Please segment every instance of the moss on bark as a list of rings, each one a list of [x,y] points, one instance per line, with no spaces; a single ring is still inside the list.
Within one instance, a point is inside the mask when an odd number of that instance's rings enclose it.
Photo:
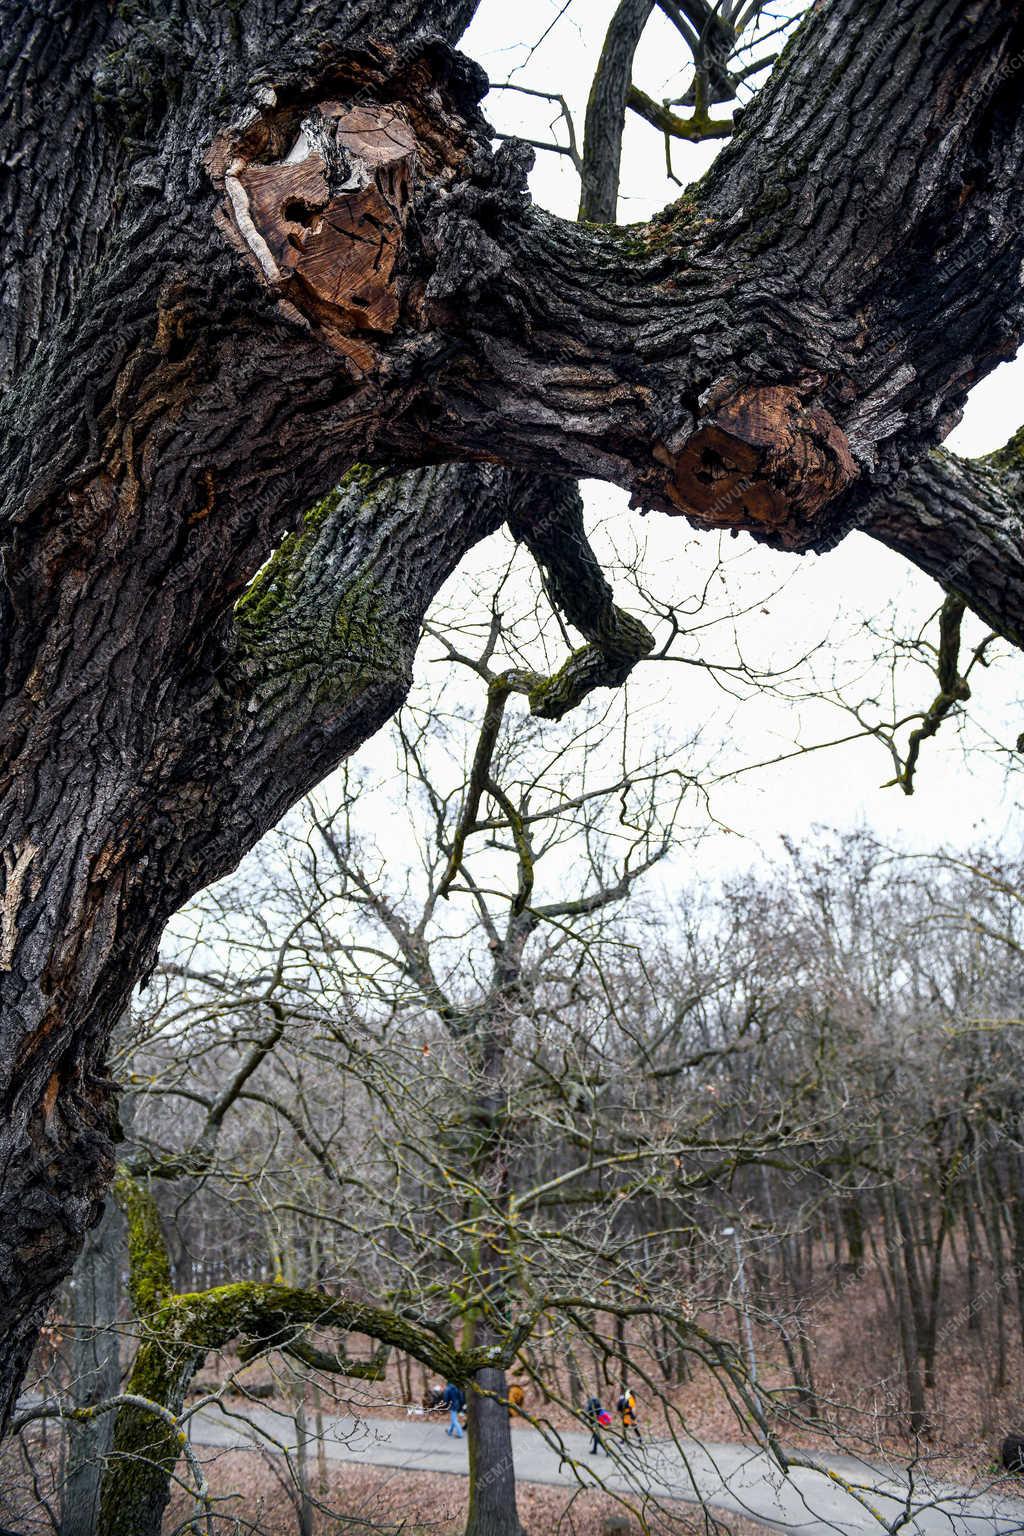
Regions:
[[[115,1177],[114,1194],[126,1220],[129,1258],[129,1289],[135,1311],[140,1317],[148,1315],[172,1293],[170,1263],[155,1201],[149,1189],[120,1166]]]

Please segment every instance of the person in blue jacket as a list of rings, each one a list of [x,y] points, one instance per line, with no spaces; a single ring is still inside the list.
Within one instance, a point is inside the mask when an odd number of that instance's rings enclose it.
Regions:
[[[446,1431],[446,1435],[463,1438],[463,1430],[459,1416],[466,1406],[466,1400],[465,1395],[461,1388],[449,1380],[446,1386],[443,1397],[444,1406],[449,1409],[449,1425]]]
[[[592,1438],[590,1449],[590,1454],[595,1455],[601,1452],[604,1448],[601,1442],[601,1429],[611,1422],[598,1396],[591,1396],[587,1402],[583,1417],[591,1431]]]

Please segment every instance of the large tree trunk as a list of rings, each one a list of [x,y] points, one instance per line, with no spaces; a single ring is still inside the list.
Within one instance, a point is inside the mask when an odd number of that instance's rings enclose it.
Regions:
[[[42,1311],[100,1210],[117,1133],[103,1061],[108,1028],[152,958],[169,912],[236,861],[291,802],[379,726],[403,696],[422,612],[467,548],[503,518],[500,470],[431,471],[381,488],[354,481],[316,512],[246,604],[234,604],[283,534],[359,460],[407,469],[459,458],[615,481],[644,505],[794,549],[829,547],[860,520],[944,580],[948,550],[969,550],[952,583],[1017,640],[1024,632],[1019,532],[1000,488],[984,512],[1014,557],[1002,567],[977,547],[975,511],[963,486],[931,503],[914,466],[955,420],[968,385],[1012,351],[1021,334],[1024,227],[1016,219],[1023,155],[1020,5],[978,0],[844,0],[816,8],[709,177],[650,226],[626,232],[570,225],[529,207],[522,147],[492,148],[476,104],[486,82],[452,47],[474,11],[473,0],[290,0],[125,8],[43,0],[8,8],[0,44],[0,380],[0,631],[0,1119],[0,1419],[10,1410]]]
[[[96,762],[69,757],[64,795],[45,793],[52,766],[40,753],[37,794],[23,823],[13,796],[8,821],[34,840],[33,875],[19,890],[28,931],[17,968],[1,976],[5,1166],[0,1207],[0,1293],[5,1344],[0,1354],[0,1383],[7,1396],[16,1393],[42,1311],[97,1211],[110,1170],[117,1115],[101,1064],[106,1025],[119,1016],[134,980],[151,964],[162,927],[174,907],[209,879],[227,871],[292,802],[387,719],[405,696],[423,613],[431,596],[471,543],[501,523],[506,475],[496,469],[430,470],[372,490],[358,480],[310,515],[303,533],[284,545],[236,616],[230,614],[208,664],[198,663],[175,691],[148,672],[141,654],[126,673],[137,702],[112,713],[110,734]],[[83,824],[72,845],[60,831],[76,798]],[[196,730],[205,731],[205,746],[196,754]],[[68,707],[67,730],[78,716],[73,701]],[[136,619],[146,628],[142,592]],[[31,815],[46,809],[42,828]],[[466,501],[456,515],[451,498]]]

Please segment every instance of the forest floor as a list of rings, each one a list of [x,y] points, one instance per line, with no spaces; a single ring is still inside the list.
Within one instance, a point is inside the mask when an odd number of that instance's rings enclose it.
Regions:
[[[338,1512],[350,1524],[339,1528],[390,1536],[462,1536],[467,1512],[468,1484],[466,1477],[351,1464],[312,1470],[312,1492],[324,1509]],[[293,1536],[297,1527],[293,1491],[272,1459],[254,1452],[228,1451],[206,1466],[212,1491],[223,1498],[223,1514],[234,1512],[254,1523],[265,1536]],[[517,1490],[518,1511],[527,1536],[604,1536],[607,1518],[623,1513],[623,1503],[609,1495],[591,1491],[577,1492],[523,1483]],[[653,1536],[770,1536],[765,1526],[734,1515],[719,1524],[693,1507],[680,1506],[663,1516],[649,1509],[646,1516]],[[193,1500],[178,1488],[168,1514],[166,1529],[174,1529],[191,1514]],[[314,1512],[312,1536],[339,1536],[338,1519],[322,1511]]]

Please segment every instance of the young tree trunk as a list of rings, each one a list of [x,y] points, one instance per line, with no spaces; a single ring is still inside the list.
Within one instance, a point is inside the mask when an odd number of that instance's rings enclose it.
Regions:
[[[1006,1276],[1002,1228],[1000,1219],[998,1186],[987,1169],[989,1176],[983,1179],[980,1167],[975,1178],[981,1204],[982,1225],[985,1231],[992,1267],[995,1322],[995,1350],[993,1368],[992,1390],[997,1394],[1005,1390],[1007,1379],[1007,1349],[1005,1307],[1006,1301]]]
[[[828,1201],[829,1224],[833,1251],[833,1266],[837,1276],[841,1270],[843,1261],[843,1246],[845,1231],[842,1206],[838,1196],[832,1195]],[[823,1170],[824,1176],[828,1176],[827,1170]]]
[[[88,1408],[116,1396],[120,1386],[119,1332],[117,1326],[124,1252],[124,1223],[113,1199],[108,1199],[100,1223],[89,1233],[74,1272],[72,1302],[73,1341],[71,1398],[75,1408]],[[103,1464],[110,1448],[114,1421],[110,1412],[85,1421],[67,1421],[68,1448],[66,1473],[61,1495],[61,1536],[96,1536]]]
[[[807,1405],[810,1413],[817,1414],[818,1410],[818,1404],[810,1345],[807,1332],[802,1319],[798,1317],[797,1322],[797,1334],[804,1382],[807,1394]]]
[[[847,1245],[848,1262],[854,1270],[859,1271],[863,1268],[865,1257],[864,1225],[862,1203],[860,1193],[854,1190],[843,1199],[841,1205],[841,1214]]]
[[[672,1331],[666,1322],[661,1321],[656,1330],[657,1343],[656,1361],[662,1377],[666,1383],[672,1384],[675,1378],[676,1350],[676,1341]],[[579,1397],[573,1397],[574,1404],[579,1405]]]
[[[891,1284],[891,1259],[888,1254],[887,1245],[883,1240],[883,1248],[880,1249],[875,1237],[873,1226],[869,1225],[868,1236],[875,1267],[891,1317],[895,1327],[897,1316],[897,1300]]]
[[[581,1408],[585,1402],[586,1394],[585,1387],[577,1356],[574,1350],[570,1348],[567,1356],[568,1376],[570,1399],[575,1408]]]
[[[800,1355],[800,1368],[797,1367],[788,1330],[782,1324],[783,1340],[793,1377],[800,1389],[800,1394],[810,1413],[817,1414],[817,1401],[810,1347],[799,1304],[801,1299],[799,1279],[794,1258],[798,1261],[799,1241],[784,1234],[780,1246],[780,1255],[783,1287],[784,1293],[794,1305],[794,1320]]]
[[[942,1291],[943,1261],[947,1242],[952,1230],[954,1219],[954,1175],[948,1164],[943,1170],[940,1186],[941,1193],[936,1231],[933,1236],[928,1294],[927,1323],[924,1347],[925,1386],[934,1389],[939,1317]]]
[[[627,1369],[627,1359],[625,1329],[625,1321],[621,1313],[615,1313],[613,1319],[614,1347],[617,1367],[622,1375]]]
[[[306,1383],[301,1379],[295,1383],[294,1420],[296,1439],[295,1473],[297,1486],[296,1491],[298,1520],[297,1524],[298,1536],[313,1536],[315,1515],[315,1510],[310,1488],[309,1469],[309,1435],[305,1403]]]
[[[779,1319],[777,1326],[789,1366],[793,1381],[797,1388],[800,1401],[813,1415],[817,1410],[813,1381],[807,1369],[808,1359],[806,1353],[802,1350],[802,1358],[799,1364],[790,1333],[784,1321]]]
[[[889,1256],[891,1281],[896,1304],[897,1323],[909,1402],[908,1428],[913,1436],[926,1436],[929,1432],[927,1409],[920,1367],[920,1343],[905,1260],[905,1239],[899,1230],[895,1213],[896,1202],[892,1188],[887,1186],[882,1196],[883,1218],[887,1252]]]
[[[413,1401],[412,1374],[412,1361],[410,1357],[400,1353],[397,1358],[397,1370],[401,1392],[406,1405],[411,1405]]]
[[[1024,1155],[1018,1149],[1012,1153],[1010,1211],[1013,1229],[1013,1249],[1018,1315],[1022,1347],[1024,1349]]]
[[[911,1214],[905,1194],[897,1182],[892,1185],[892,1198],[898,1226],[900,1242],[900,1253],[905,1274],[906,1290],[913,1316],[913,1330],[919,1352],[924,1355],[927,1336],[928,1321],[918,1259],[918,1248],[912,1224]]]
[[[978,1291],[979,1261],[980,1247],[974,1203],[974,1194],[969,1182],[963,1189],[963,1210],[966,1240],[967,1307],[968,1311],[967,1326],[968,1330],[974,1332],[979,1330],[981,1325]]]
[[[329,1476],[326,1434],[323,1407],[323,1391],[318,1382],[312,1382],[311,1387],[314,1416],[314,1432],[316,1441],[317,1495],[321,1501],[326,1501],[329,1491]]]
[[[468,1401],[469,1508],[465,1536],[524,1536],[517,1512],[516,1483],[512,1449],[512,1434],[504,1372],[489,1368],[477,1373]]]

